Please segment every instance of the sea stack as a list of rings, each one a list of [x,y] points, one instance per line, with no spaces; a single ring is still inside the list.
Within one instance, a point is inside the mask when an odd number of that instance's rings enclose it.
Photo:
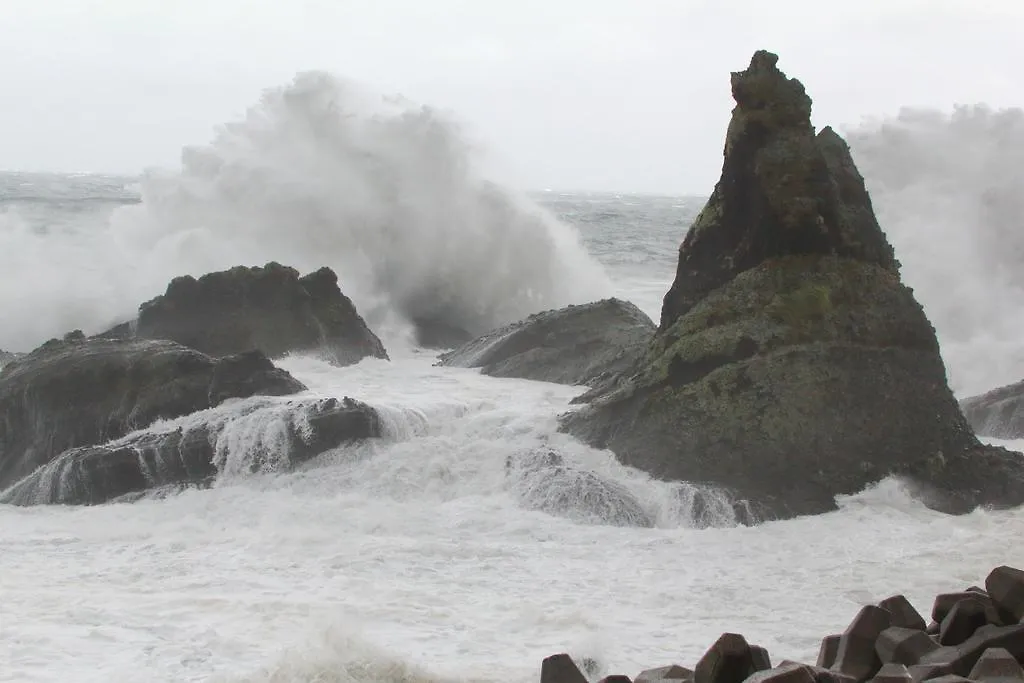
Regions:
[[[893,473],[917,482],[926,504],[950,512],[963,512],[977,505],[1014,506],[1024,502],[1024,457],[979,443],[950,390],[934,330],[910,289],[901,283],[898,261],[875,217],[865,185],[842,138],[828,127],[816,134],[810,120],[811,102],[801,83],[778,70],[776,55],[758,50],[746,70],[731,74],[732,93],[736,103],[728,129],[720,181],[681,244],[676,278],[664,301],[659,330],[639,363],[610,388],[606,384],[582,398],[590,404],[561,418],[563,429],[594,446],[610,448],[623,462],[665,479],[699,481],[726,486],[780,517],[834,510],[836,494],[853,494]]]

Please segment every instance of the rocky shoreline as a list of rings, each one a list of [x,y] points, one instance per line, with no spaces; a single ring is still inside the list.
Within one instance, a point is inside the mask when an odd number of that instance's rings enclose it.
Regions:
[[[621,674],[605,675],[599,683],[921,683],[927,681],[935,683],[1024,683],[1024,570],[1004,565],[994,568],[985,579],[984,587],[970,586],[963,591],[936,595],[932,606],[929,624],[903,594],[894,595],[874,605],[864,605],[843,633],[824,636],[815,664],[784,660],[773,665],[769,652],[736,633],[724,633],[691,669],[675,663],[645,670],[633,677]],[[586,683],[594,668],[592,661],[575,662],[568,654],[559,653],[542,660],[540,683]]]

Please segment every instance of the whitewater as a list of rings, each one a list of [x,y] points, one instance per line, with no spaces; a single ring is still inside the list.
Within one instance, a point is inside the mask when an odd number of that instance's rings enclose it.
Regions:
[[[266,94],[242,120],[223,126],[208,145],[184,150],[181,169],[128,178],[0,173],[0,349],[23,351],[77,326],[92,334],[124,319],[176,275],[276,260],[306,271],[328,264],[388,347],[391,357],[340,369],[300,356],[278,362],[309,387],[308,396],[353,396],[378,408],[386,422],[386,438],[329,452],[293,472],[275,471],[273,458],[255,475],[245,465],[280,432],[284,415],[270,398],[228,403],[191,419],[223,419],[221,476],[211,490],[157,491],[136,500],[85,508],[0,506],[0,681],[307,682],[534,681],[543,657],[563,650],[596,661],[594,676],[674,663],[693,664],[721,632],[735,630],[782,658],[814,659],[822,636],[842,630],[862,605],[902,591],[925,613],[933,595],[978,583],[996,564],[1024,565],[1024,511],[984,512],[954,518],[927,510],[891,479],[845,499],[834,513],[742,528],[725,508],[697,509],[687,484],[658,482],[556,432],[556,418],[584,388],[482,376],[474,370],[432,367],[436,355],[411,341],[411,322],[425,312],[475,331],[546,308],[611,295],[633,301],[655,319],[674,272],[678,244],[704,199],[587,193],[522,194],[487,179],[459,126],[433,110],[392,98],[377,99],[323,74],[308,74]],[[909,283],[936,326],[954,389],[961,397],[1024,377],[1017,243],[1024,177],[1013,157],[1024,145],[1024,114],[974,108],[950,114],[911,112],[846,131]],[[552,515],[538,510],[537,497],[553,493],[506,474],[506,457],[553,446],[576,467],[628,488],[657,522],[654,528],[613,527],[580,507]]]

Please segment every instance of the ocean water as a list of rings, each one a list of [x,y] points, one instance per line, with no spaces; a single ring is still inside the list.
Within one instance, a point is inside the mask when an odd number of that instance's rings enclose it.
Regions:
[[[393,361],[368,360],[341,370],[302,356],[280,362],[318,395],[353,396],[379,407],[388,424],[386,439],[326,453],[297,472],[224,473],[214,488],[97,507],[0,507],[0,682],[300,682],[536,681],[542,657],[560,651],[594,658],[606,674],[677,662],[692,665],[722,631],[740,631],[781,658],[815,658],[821,637],[842,630],[861,605],[902,591],[926,614],[933,594],[980,582],[996,564],[1024,564],[1024,511],[983,512],[952,518],[927,510],[890,480],[841,501],[835,513],[746,528],[721,515],[711,528],[697,528],[679,484],[657,482],[555,432],[556,417],[583,388],[480,376],[476,371],[433,367],[434,354],[410,344],[408,318],[424,310],[476,327],[554,306],[612,295],[634,301],[655,319],[674,272],[677,247],[703,199],[587,193],[521,193],[485,180],[456,125],[424,107],[367,102],[323,74],[269,92],[244,120],[224,126],[209,145],[184,150],[182,169],[132,177],[0,174],[0,348],[22,351],[76,326],[91,334],[124,319],[174,275],[275,259],[306,270],[329,264],[387,344]],[[1019,115],[966,112],[958,118],[906,117],[851,131],[854,150],[911,284],[935,323],[954,387],[961,396],[1024,377],[1019,340],[1019,291],[994,244],[1011,227],[1012,198],[994,205],[986,170],[1006,184],[1006,144],[980,144],[1017,135]],[[630,489],[657,523],[650,529],[612,527],[581,514],[551,515],[527,509],[522,486],[505,476],[505,457],[545,446],[557,447],[574,464]],[[273,433],[281,414],[268,411],[225,432],[226,463],[242,463],[260,436]],[[937,145],[971,163],[926,163]],[[884,145],[895,129],[904,146]],[[211,411],[230,419],[231,405]]]

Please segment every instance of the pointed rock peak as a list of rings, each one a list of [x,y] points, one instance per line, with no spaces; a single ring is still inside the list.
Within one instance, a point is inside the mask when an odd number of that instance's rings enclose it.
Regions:
[[[812,131],[810,120],[811,100],[800,81],[788,77],[777,68],[778,55],[761,50],[754,54],[747,70],[731,73],[731,90],[737,105],[733,112],[733,124],[727,144],[732,141],[734,124],[756,123],[767,129],[792,128],[808,132]]]
[[[666,329],[708,294],[743,272],[770,260],[799,255],[835,255],[870,262],[897,273],[898,265],[876,219],[862,178],[858,172],[845,142],[829,127],[816,136],[810,121],[811,101],[802,84],[777,69],[778,56],[766,51],[757,51],[746,70],[731,74],[732,93],[736,102],[728,129],[721,178],[704,208],[691,227],[681,246],[676,278],[663,304],[661,329]]]

